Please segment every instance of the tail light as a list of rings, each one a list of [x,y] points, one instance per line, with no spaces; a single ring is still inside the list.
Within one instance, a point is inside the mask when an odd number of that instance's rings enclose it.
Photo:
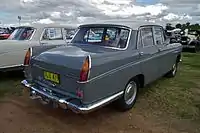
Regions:
[[[28,66],[30,64],[30,60],[32,55],[32,49],[30,47],[26,53],[24,61],[24,66]]]
[[[89,55],[85,60],[82,66],[80,74],[80,79],[79,80],[80,82],[84,82],[88,80],[91,67],[91,59]]]

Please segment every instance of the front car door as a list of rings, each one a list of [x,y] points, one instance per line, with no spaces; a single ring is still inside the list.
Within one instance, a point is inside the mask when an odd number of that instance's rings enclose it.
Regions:
[[[152,26],[147,26],[139,28],[138,35],[138,49],[140,54],[141,68],[142,71],[145,77],[145,83],[148,83],[153,81],[159,77],[159,72],[158,70],[159,62],[157,54],[158,54],[158,48],[155,46],[153,36],[153,30]]]
[[[162,27],[160,26],[154,26],[153,29],[154,33],[154,37],[155,43],[158,48],[158,53],[160,65],[159,66],[159,72],[160,76],[162,76],[168,72],[170,69],[171,71],[172,66],[175,62],[175,56],[174,49],[172,45],[168,45],[169,43],[169,42],[166,38],[165,33]]]

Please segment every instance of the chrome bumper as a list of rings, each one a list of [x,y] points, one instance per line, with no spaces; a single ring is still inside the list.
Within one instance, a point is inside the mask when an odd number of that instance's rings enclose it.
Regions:
[[[43,97],[39,96],[42,95],[49,99],[49,100],[54,101],[54,104],[56,104],[62,108],[65,109],[69,109],[76,113],[80,113],[83,114],[91,112],[98,108],[102,107],[102,106],[107,104],[119,97],[123,94],[123,91],[120,92],[116,94],[99,101],[92,104],[86,105],[80,105],[82,106],[76,105],[66,100],[69,98],[60,98],[56,96],[54,96],[38,89],[32,86],[26,81],[28,80],[24,80],[20,82],[27,88],[30,89],[30,90],[31,99],[38,99],[42,100],[42,98]],[[40,95],[36,95],[38,94],[37,93],[41,94]]]
[[[183,48],[195,48],[195,46],[187,45],[183,45]]]

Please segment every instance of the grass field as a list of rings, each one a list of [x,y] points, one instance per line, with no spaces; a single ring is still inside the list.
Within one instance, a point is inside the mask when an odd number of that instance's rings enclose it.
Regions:
[[[172,115],[178,118],[184,119],[199,120],[200,120],[200,54],[184,53],[183,52],[183,56],[181,64],[180,64],[178,72],[175,78],[170,79],[166,78],[162,78],[154,83],[147,87],[146,88],[144,93],[141,97],[148,101],[148,105],[151,109],[155,110],[160,111],[169,115]]]
[[[179,119],[186,119],[193,120],[199,123],[200,117],[200,54],[187,53],[183,53],[183,57],[176,77],[168,79],[169,78],[162,78],[148,86],[142,91],[135,108],[145,109],[147,113],[147,111],[152,112],[156,115],[161,114],[169,115]],[[5,74],[1,74],[0,87],[0,97],[7,97],[11,94],[21,94],[21,89],[22,87],[19,82],[23,79],[23,75],[18,76],[20,73],[7,73]],[[12,76],[14,78],[8,78]]]

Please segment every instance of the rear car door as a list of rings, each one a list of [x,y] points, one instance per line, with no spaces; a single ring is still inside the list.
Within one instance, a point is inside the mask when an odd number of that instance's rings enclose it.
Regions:
[[[141,64],[141,69],[144,74],[145,78],[145,82],[148,83],[153,81],[159,77],[158,75],[159,75],[158,67],[159,65],[159,59],[157,55],[158,53],[158,48],[154,45],[153,32],[152,26],[147,26],[139,28],[138,37],[138,41],[137,46],[139,51]]]
[[[175,61],[175,57],[173,53],[173,49],[172,45],[168,45],[169,43],[166,38],[165,33],[162,27],[160,26],[154,26],[153,29],[154,33],[154,37],[155,43],[158,48],[158,53],[160,65],[159,66],[159,72],[160,76],[162,76],[168,72],[172,67],[172,65],[173,65]]]

